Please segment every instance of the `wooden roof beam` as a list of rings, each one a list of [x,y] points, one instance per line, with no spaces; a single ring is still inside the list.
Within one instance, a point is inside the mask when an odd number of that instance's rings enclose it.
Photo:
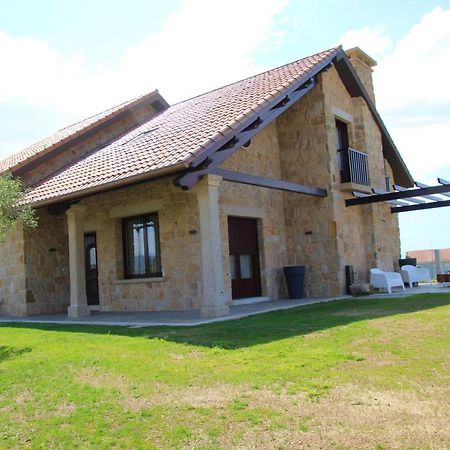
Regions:
[[[223,169],[216,168],[209,171],[209,173],[221,176],[226,181],[274,189],[298,193],[320,197],[327,197],[327,192],[325,189],[303,185],[286,181],[244,173]]]

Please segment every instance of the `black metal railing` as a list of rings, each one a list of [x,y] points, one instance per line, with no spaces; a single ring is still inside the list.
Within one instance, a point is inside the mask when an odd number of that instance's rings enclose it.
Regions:
[[[370,185],[367,154],[351,148],[345,148],[339,150],[341,161],[341,183],[351,182],[357,184],[368,186]]]

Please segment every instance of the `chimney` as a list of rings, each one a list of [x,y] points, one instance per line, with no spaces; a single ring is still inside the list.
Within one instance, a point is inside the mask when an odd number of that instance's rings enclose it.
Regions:
[[[358,47],[351,48],[353,49],[346,50],[346,54],[358,76],[362,82],[370,97],[375,104],[375,99],[373,83],[372,77],[373,67],[377,65],[377,62]]]

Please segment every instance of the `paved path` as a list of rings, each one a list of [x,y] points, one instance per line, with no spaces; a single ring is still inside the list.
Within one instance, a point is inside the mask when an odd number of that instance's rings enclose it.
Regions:
[[[43,323],[96,325],[141,327],[160,326],[190,326],[239,319],[272,311],[288,309],[312,304],[349,299],[352,296],[343,296],[341,297],[313,298],[289,300],[273,300],[256,303],[232,306],[228,316],[212,319],[202,319],[199,310],[181,311],[139,312],[92,312],[91,315],[76,319],[70,318],[65,314],[36,315],[24,317],[12,317],[0,316],[0,323],[18,322],[23,323]],[[437,285],[421,285],[421,286],[403,291],[396,288],[392,294],[377,293],[364,297],[359,297],[362,301],[366,298],[385,297],[396,297],[421,293],[450,293],[450,289]]]

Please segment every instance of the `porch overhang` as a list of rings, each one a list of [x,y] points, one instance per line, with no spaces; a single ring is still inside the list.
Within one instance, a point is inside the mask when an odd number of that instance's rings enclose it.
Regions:
[[[353,192],[354,198],[345,201],[347,207],[351,206],[362,205],[384,202],[391,205],[391,213],[396,213],[421,210],[438,208],[450,206],[450,182],[442,178],[437,179],[439,184],[435,186],[431,186],[415,181],[415,187],[410,189],[397,185],[393,186],[395,192],[381,192],[373,188],[373,194],[371,195],[358,192]]]

